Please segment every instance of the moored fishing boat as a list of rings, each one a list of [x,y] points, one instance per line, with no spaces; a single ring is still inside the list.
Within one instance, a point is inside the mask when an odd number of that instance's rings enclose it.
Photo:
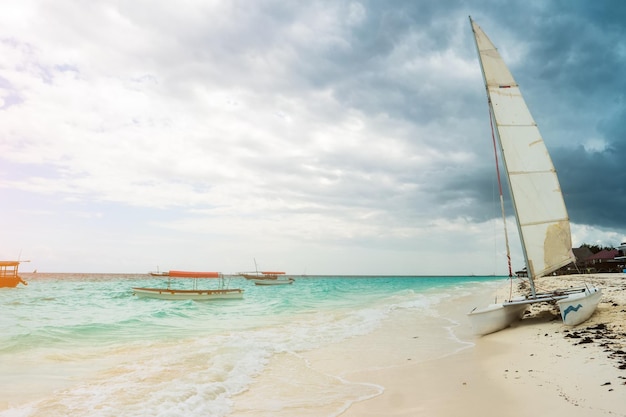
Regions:
[[[285,275],[285,272],[279,271],[254,271],[256,272],[240,273],[238,274],[248,280],[252,280],[256,285],[282,285],[291,284],[296,280],[293,278]]]
[[[291,284],[296,280],[292,277],[286,276],[277,276],[273,278],[263,278],[251,279],[257,285],[263,285],[267,286],[276,285],[286,285]]]
[[[28,262],[26,261],[0,261],[0,288],[15,288],[18,284],[29,285],[18,274],[18,270],[20,262]]]
[[[171,279],[168,279],[166,288],[157,288],[133,287],[132,289],[135,295],[140,298],[152,298],[170,300],[194,300],[198,301],[224,299],[239,299],[243,298],[243,289],[234,288],[234,289],[229,288],[223,274],[215,272],[177,271],[169,271],[168,278],[184,278],[193,279],[193,289],[171,288]],[[218,284],[216,288],[206,289],[201,289],[197,287],[198,279],[217,279]]]
[[[286,272],[272,271],[254,271],[256,272],[251,272],[239,273],[239,275],[249,280],[275,280],[279,278],[279,276],[284,276]]]
[[[546,146],[516,82],[494,45],[478,25],[470,18],[486,90],[492,124],[493,140],[503,158],[504,171],[508,184],[526,266],[524,270],[530,286],[530,294],[470,311],[468,317],[476,334],[483,335],[506,328],[514,321],[520,319],[529,305],[535,303],[554,303],[559,307],[564,324],[574,326],[586,321],[594,312],[601,298],[601,288],[589,286],[537,293],[534,279],[549,275],[576,260],[572,250],[570,223],[558,178]],[[498,150],[494,149],[497,175],[509,267],[509,277],[513,277],[511,265],[502,189],[498,166]]]
[[[169,271],[160,271],[158,265],[156,271],[151,271],[150,270],[149,275],[154,276],[169,276]]]

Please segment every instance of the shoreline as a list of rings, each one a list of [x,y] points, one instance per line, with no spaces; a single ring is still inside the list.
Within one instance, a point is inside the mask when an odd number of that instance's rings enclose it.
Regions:
[[[417,364],[356,372],[346,376],[349,380],[374,383],[385,388],[380,396],[356,403],[339,415],[346,417],[438,415],[436,416],[458,416],[468,411],[485,416],[527,416],[533,413],[549,414],[553,416],[626,416],[626,404],[623,400],[626,390],[626,274],[549,276],[536,282],[544,289],[576,287],[586,282],[602,287],[603,297],[594,315],[580,326],[568,327],[562,323],[556,307],[546,308],[546,304],[534,305],[521,321],[506,329],[483,337],[473,337],[474,346],[454,354]]]

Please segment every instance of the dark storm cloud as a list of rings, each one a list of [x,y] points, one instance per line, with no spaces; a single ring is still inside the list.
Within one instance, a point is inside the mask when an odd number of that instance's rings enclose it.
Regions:
[[[623,75],[626,65],[626,2],[617,1],[599,2],[573,1],[513,3],[494,1],[481,3],[477,11],[481,24],[498,48],[511,56],[522,53],[521,58],[510,64],[550,150],[561,181],[572,220],[577,223],[616,229],[626,228],[626,218],[621,214],[625,206],[624,187],[626,176],[620,163],[626,157],[624,144],[626,128],[626,79]],[[468,92],[454,96],[441,91],[428,95],[420,94],[419,88],[407,88],[406,80],[399,86],[384,74],[368,78],[366,99],[350,101],[354,106],[359,101],[365,110],[376,111],[376,104],[381,105],[396,116],[419,121],[441,117],[455,110],[459,118],[468,115],[479,118],[485,114],[482,108],[484,98]],[[492,170],[480,162],[461,171],[449,170],[442,172],[441,183],[432,189],[440,189],[435,200],[450,209],[447,215],[468,215],[476,219],[483,218],[492,200]],[[405,24],[389,25],[396,43],[417,27],[428,32],[433,42],[419,44],[425,48],[447,48],[449,40],[433,23],[444,9],[423,8],[419,1],[411,4],[402,3],[394,13],[407,13],[399,22],[410,21],[411,25]],[[485,134],[457,146],[467,146],[468,150],[481,148],[488,138]],[[603,143],[598,150],[589,145],[598,142]],[[351,82],[356,85],[360,80],[358,75]],[[464,13],[458,7],[452,13]],[[468,27],[464,35],[472,36]],[[481,157],[485,164],[494,164]],[[466,56],[472,62],[476,57]],[[459,204],[469,201],[473,204]]]
[[[347,43],[344,47],[336,47],[320,50],[312,50],[303,45],[298,69],[314,88],[330,88],[337,99],[348,107],[359,109],[369,114],[389,113],[394,116],[416,121],[425,121],[442,116],[443,101],[434,97],[437,93],[436,89],[428,88],[427,81],[419,81],[420,67],[403,66],[409,61],[454,47],[454,36],[458,31],[455,20],[445,13],[447,7],[457,8],[458,1],[434,2],[397,1],[392,4],[378,1],[362,1],[364,12],[364,21],[354,26],[345,36]],[[454,14],[459,15],[458,8]]]
[[[623,229],[625,225],[624,216],[624,207],[626,207],[626,176],[623,162],[626,157],[626,145],[623,141],[601,152],[588,152],[581,147],[574,149],[564,149],[559,153],[554,162],[559,172],[561,185],[571,220],[580,224],[589,224],[611,229]]]
[[[372,119],[383,115],[407,125],[407,130],[424,132],[423,125],[430,125],[428,134],[404,133],[414,155],[421,155],[424,144],[446,151],[457,150],[475,157],[460,168],[457,161],[439,161],[439,170],[420,172],[420,167],[399,169],[392,166],[372,166],[372,160],[347,153],[319,155],[319,168],[341,166],[346,171],[331,192],[341,190],[340,195],[355,198],[367,184],[365,173],[375,170],[392,173],[407,183],[422,183],[403,201],[418,210],[451,218],[463,216],[479,220],[492,216],[494,179],[490,135],[482,82],[467,16],[472,14],[505,56],[513,58],[509,64],[540,127],[558,170],[573,222],[619,228],[626,228],[626,218],[615,215],[624,206],[617,190],[625,182],[618,163],[624,156],[623,138],[626,121],[626,78],[622,75],[626,66],[626,2],[617,0],[597,2],[579,0],[543,1],[405,1],[371,1],[355,2],[314,1],[306,4],[264,1],[261,7],[247,8],[244,2],[232,3],[233,20],[200,14],[198,19],[211,18],[215,25],[190,26],[205,28],[198,32],[177,31],[178,44],[189,46],[189,53],[206,63],[216,60],[228,63],[229,72],[213,72],[210,65],[197,66],[199,71],[233,85],[245,84],[258,90],[278,90],[298,96],[302,90],[328,91],[346,109],[355,109]],[[450,72],[438,72],[427,66],[427,60],[450,51],[477,75],[473,80],[461,74],[462,68],[447,68]],[[333,31],[298,37],[303,27],[314,32],[318,18],[333,8],[332,16],[343,16],[343,21],[337,21]],[[285,78],[264,70],[264,65],[283,65]],[[380,187],[371,200],[389,195],[391,189]],[[589,149],[588,142],[605,142],[605,149]],[[311,194],[323,192],[313,184]],[[432,200],[432,206],[414,203]],[[602,179],[592,188],[593,178]],[[321,115],[328,110],[315,108]],[[335,115],[324,114],[331,121]]]
[[[618,1],[598,2],[562,1],[551,3],[544,13],[531,20],[525,31],[519,24],[511,27],[521,30],[516,35],[521,40],[529,42],[528,59],[523,61],[514,71],[519,82],[532,97],[528,101],[543,134],[557,169],[572,221],[576,223],[594,225],[610,229],[625,229],[626,219],[622,214],[625,201],[624,187],[626,176],[620,165],[626,156],[625,138],[626,126],[626,103],[624,96],[626,81],[622,74],[626,68],[626,3]],[[603,142],[601,149],[589,149],[588,142]]]

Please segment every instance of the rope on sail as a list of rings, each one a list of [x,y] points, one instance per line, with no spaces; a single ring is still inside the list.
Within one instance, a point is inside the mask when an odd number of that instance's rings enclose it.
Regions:
[[[492,138],[496,168],[497,180],[499,192],[500,201],[504,230],[506,250],[507,262],[509,275],[509,279],[513,277],[511,262],[511,257],[509,243],[508,232],[506,222],[506,218],[503,195],[501,178],[500,174],[499,165],[498,153],[493,123],[494,115],[493,115],[491,99],[488,97],[489,116]]]

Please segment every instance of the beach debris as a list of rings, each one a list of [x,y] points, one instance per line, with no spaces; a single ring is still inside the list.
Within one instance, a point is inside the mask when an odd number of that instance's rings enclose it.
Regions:
[[[597,346],[603,349],[609,359],[617,361],[616,367],[621,370],[626,370],[626,354],[625,347],[626,333],[620,331],[622,327],[614,324],[598,323],[576,331],[564,330],[565,338],[576,339],[575,345],[585,345],[597,342]]]

